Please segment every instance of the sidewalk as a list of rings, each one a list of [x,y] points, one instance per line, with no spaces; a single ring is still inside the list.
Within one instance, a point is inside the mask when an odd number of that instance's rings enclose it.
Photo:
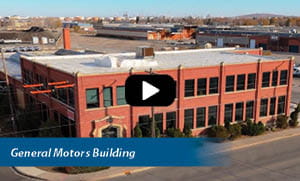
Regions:
[[[48,172],[43,170],[41,170],[35,167],[15,167],[18,173],[22,175],[31,177],[32,178],[37,178],[45,180],[56,181],[93,181],[102,180],[119,176],[126,175],[126,173],[134,173],[144,171],[155,167],[112,167],[106,170],[101,171],[92,173],[74,175],[70,175],[61,173]],[[224,143],[228,149],[221,152],[231,151],[249,147],[252,146],[269,142],[286,138],[300,135],[300,127],[296,128],[291,128],[283,130],[276,132],[272,132],[259,136],[242,138],[237,140]]]

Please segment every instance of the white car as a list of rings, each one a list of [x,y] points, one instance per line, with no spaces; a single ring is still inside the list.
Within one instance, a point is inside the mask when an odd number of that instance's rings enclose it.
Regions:
[[[300,77],[300,67],[296,67],[295,65],[294,70],[294,71],[293,75],[296,76]]]

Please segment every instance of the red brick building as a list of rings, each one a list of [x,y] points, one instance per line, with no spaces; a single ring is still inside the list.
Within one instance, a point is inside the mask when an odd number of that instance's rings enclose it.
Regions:
[[[278,51],[300,53],[300,33],[289,33],[265,32],[253,31],[221,30],[204,30],[206,31],[201,31],[197,33],[196,39],[198,44],[203,45],[210,42],[213,46],[222,47],[232,47],[238,45],[241,47],[257,48],[261,47],[265,50]]]
[[[245,49],[226,48],[222,49],[196,50],[162,52],[155,52],[155,56],[151,57],[137,58],[135,53],[127,53],[103,55],[33,56],[21,56],[20,63],[7,59],[11,83],[18,94],[17,98],[20,105],[26,106],[29,102],[37,102],[44,113],[44,119],[52,119],[59,122],[65,136],[90,137],[131,137],[134,127],[139,123],[143,131],[150,127],[151,107],[134,107],[126,104],[124,84],[129,75],[136,74],[148,74],[150,69],[157,74],[168,74],[176,81],[177,89],[177,97],[172,105],[165,107],[154,107],[154,115],[157,126],[162,132],[168,128],[176,127],[182,129],[186,126],[192,128],[193,134],[198,135],[209,126],[216,124],[223,125],[225,121],[236,122],[250,119],[266,123],[280,114],[288,115],[291,95],[293,59],[278,59],[274,57],[262,56],[262,49]],[[52,93],[39,94],[35,95],[29,94],[32,89],[22,88],[22,84],[33,84],[35,83],[43,83],[43,89],[52,89]],[[70,88],[56,89],[47,83],[65,81],[76,86]],[[4,74],[0,71],[0,78],[4,80]]]

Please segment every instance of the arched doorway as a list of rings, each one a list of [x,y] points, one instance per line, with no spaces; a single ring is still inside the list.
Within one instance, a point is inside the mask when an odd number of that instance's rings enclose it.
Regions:
[[[113,126],[110,126],[102,130],[102,137],[107,138],[114,138],[118,137],[118,128]]]

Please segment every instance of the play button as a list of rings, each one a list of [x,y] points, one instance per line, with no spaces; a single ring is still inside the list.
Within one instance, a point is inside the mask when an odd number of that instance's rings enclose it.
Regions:
[[[142,99],[143,101],[156,94],[160,91],[159,89],[153,86],[152,85],[145,81],[143,81],[142,84]]]
[[[176,96],[176,84],[174,80],[168,75],[132,75],[126,80],[125,89],[125,96],[127,103],[133,106],[168,106],[173,103]]]

